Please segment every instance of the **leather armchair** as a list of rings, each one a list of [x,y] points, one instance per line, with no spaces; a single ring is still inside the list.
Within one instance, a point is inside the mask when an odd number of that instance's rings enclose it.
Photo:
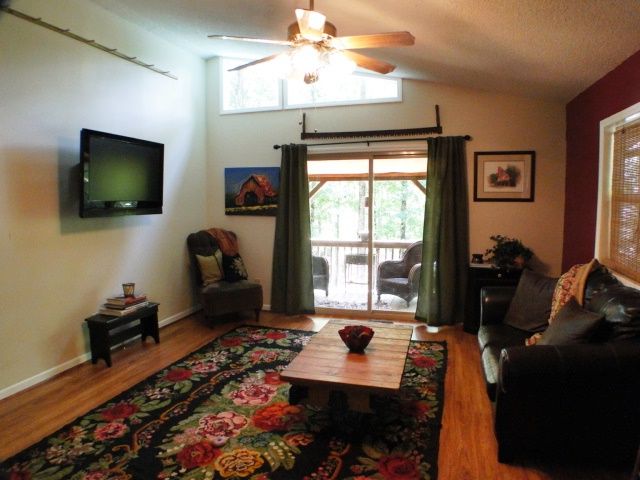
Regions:
[[[378,265],[376,287],[378,303],[382,294],[390,294],[404,299],[408,306],[412,299],[416,297],[419,285],[421,270],[422,246],[422,241],[411,244],[404,253],[401,259],[396,261],[390,260],[382,262]]]

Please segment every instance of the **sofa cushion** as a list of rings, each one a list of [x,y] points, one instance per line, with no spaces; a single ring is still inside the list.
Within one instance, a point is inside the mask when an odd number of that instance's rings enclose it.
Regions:
[[[537,341],[537,345],[568,345],[585,343],[589,342],[598,328],[604,317],[602,314],[591,312],[582,308],[574,297],[571,297],[559,311],[554,320]]]
[[[205,256],[196,254],[196,256],[202,279],[203,286],[205,286],[223,279],[222,260],[222,254],[220,250],[218,250],[212,255]]]
[[[495,346],[500,348],[500,349],[512,346],[519,346],[523,345],[526,338],[530,336],[530,332],[522,330],[503,324],[491,324],[487,325],[482,325],[478,331],[478,341],[482,352],[487,346]]]
[[[554,319],[564,304],[568,302],[571,297],[574,297],[579,305],[583,305],[584,295],[588,277],[591,272],[599,266],[597,259],[592,259],[588,264],[578,264],[573,266],[559,278],[553,294],[550,316],[547,323],[552,323]]]
[[[590,307],[591,298],[596,294],[602,291],[617,285],[621,285],[617,278],[603,265],[600,264],[589,274],[585,288],[583,304],[584,307],[589,309]]]
[[[522,330],[530,332],[537,332],[545,329],[547,325],[550,313],[552,296],[557,283],[557,279],[544,276],[529,270],[524,270],[521,276],[514,296],[504,320],[504,324]]]

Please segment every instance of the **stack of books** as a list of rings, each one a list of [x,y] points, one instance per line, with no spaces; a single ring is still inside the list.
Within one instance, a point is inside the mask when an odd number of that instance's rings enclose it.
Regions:
[[[147,306],[149,303],[145,294],[140,294],[138,295],[129,297],[129,296],[120,295],[107,298],[105,304],[100,308],[98,313],[105,315],[117,316],[119,317],[127,315],[134,312],[139,308]]]

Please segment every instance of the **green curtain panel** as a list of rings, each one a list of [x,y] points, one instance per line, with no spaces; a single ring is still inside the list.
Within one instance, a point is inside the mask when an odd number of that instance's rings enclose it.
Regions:
[[[280,186],[274,243],[271,298],[271,309],[275,312],[288,314],[315,313],[314,304],[310,224],[309,191],[307,169],[307,145],[281,145],[282,154],[280,176]]]
[[[449,325],[463,321],[466,294],[469,251],[468,228],[468,200],[466,158],[464,137],[437,137],[428,139],[427,190],[423,238],[422,267],[415,318],[432,326]]]

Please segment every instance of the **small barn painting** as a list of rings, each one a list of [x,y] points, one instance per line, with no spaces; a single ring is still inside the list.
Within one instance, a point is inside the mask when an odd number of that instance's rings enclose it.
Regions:
[[[276,216],[279,187],[279,167],[247,167],[243,168],[225,168],[225,215],[247,215]]]

